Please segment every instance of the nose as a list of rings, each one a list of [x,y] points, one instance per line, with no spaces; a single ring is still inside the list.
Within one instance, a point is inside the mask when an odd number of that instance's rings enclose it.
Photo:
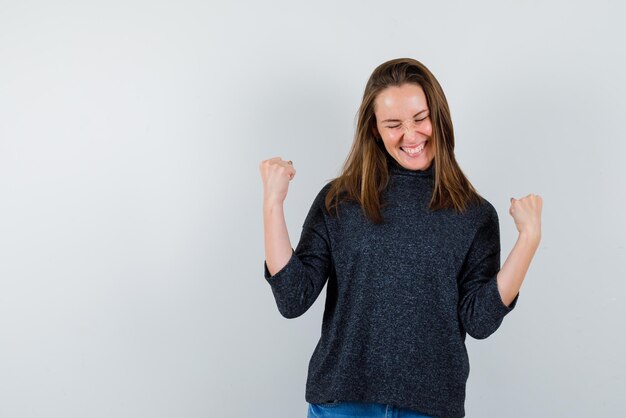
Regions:
[[[412,138],[417,137],[418,128],[417,127],[418,124],[414,121],[410,121],[408,122],[403,124],[404,130],[404,136],[408,138]]]

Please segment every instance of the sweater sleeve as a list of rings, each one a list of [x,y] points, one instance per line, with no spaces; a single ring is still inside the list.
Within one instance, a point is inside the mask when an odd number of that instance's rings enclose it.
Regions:
[[[324,200],[329,183],[316,196],[303,224],[300,239],[294,251],[292,247],[292,254],[286,265],[272,276],[268,270],[266,260],[264,262],[264,277],[271,287],[279,312],[286,318],[295,318],[306,312],[313,304],[320,293],[333,269],[330,242],[324,212]]]
[[[459,314],[463,327],[469,335],[476,339],[485,339],[498,329],[506,315],[514,309],[519,297],[519,292],[509,306],[505,305],[501,298],[497,284],[497,275],[500,269],[500,245],[499,222],[497,212],[491,204],[487,203],[487,216],[483,217],[467,255],[459,278]]]

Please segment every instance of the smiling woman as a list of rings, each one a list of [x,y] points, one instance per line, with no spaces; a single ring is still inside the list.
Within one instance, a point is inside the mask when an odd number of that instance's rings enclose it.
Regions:
[[[377,224],[383,222],[380,191],[388,186],[389,157],[396,164],[405,169],[414,171],[433,170],[434,188],[428,207],[432,210],[450,209],[463,213],[471,204],[479,204],[484,201],[464,174],[456,160],[454,153],[455,140],[453,127],[446,97],[438,81],[428,68],[419,61],[409,58],[398,58],[379,65],[372,73],[366,85],[359,111],[357,125],[352,147],[339,177],[333,181],[325,200],[327,210],[337,209],[339,201],[350,200],[359,203],[370,220]]]
[[[407,83],[400,86],[392,86],[380,92],[374,103],[374,111],[376,118],[376,135],[381,138],[388,153],[404,167],[414,170],[424,170],[430,166],[434,157],[432,146],[427,146],[432,134],[432,125],[428,108],[428,103],[422,88],[419,84]],[[418,111],[413,114],[414,109]]]
[[[516,306],[523,277],[538,244],[541,201],[535,195],[512,202],[512,213],[521,237],[501,271],[498,214],[492,204],[478,194],[461,170],[454,156],[454,135],[446,98],[437,80],[424,65],[414,59],[402,58],[385,62],[375,69],[367,83],[360,108],[353,145],[340,175],[322,187],[308,212],[296,250],[289,241],[282,205],[295,169],[278,157],[262,162],[266,256],[263,275],[271,287],[279,311],[285,318],[297,318],[309,309],[328,282],[321,336],[309,362],[306,390],[309,417],[422,417],[463,418],[466,387],[470,369],[465,342],[467,334],[477,339],[487,338],[499,328],[505,316]]]

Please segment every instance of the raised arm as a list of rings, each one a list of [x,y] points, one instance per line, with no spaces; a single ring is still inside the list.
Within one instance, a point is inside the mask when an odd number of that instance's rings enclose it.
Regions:
[[[521,200],[512,199],[510,214],[514,217],[520,236],[504,266],[500,267],[500,235],[498,215],[494,207],[490,204],[486,207],[463,266],[459,279],[459,315],[464,328],[468,334],[477,339],[484,339],[496,331],[501,324],[504,317],[514,309],[517,303],[522,282],[538,244],[540,236],[541,197],[531,195]]]
[[[541,221],[542,199],[539,195],[530,194],[520,199],[511,198],[511,205],[509,212],[514,219],[519,235],[515,244],[497,276],[498,288],[503,301],[506,305],[510,304],[518,293],[541,239]]]
[[[294,251],[292,247],[288,236],[282,209],[282,199],[280,205],[276,205],[275,201],[264,202],[264,216],[266,259],[264,263],[264,277],[271,287],[279,311],[285,318],[295,318],[307,311],[317,298],[333,270],[330,240],[326,224],[324,209],[324,199],[330,184],[326,184],[317,194],[303,224],[300,239]]]
[[[272,276],[286,265],[293,251],[288,232],[284,215],[283,204],[288,191],[289,182],[295,175],[295,170],[290,162],[284,161],[278,156],[270,159],[262,161],[259,168],[262,177],[264,190],[263,212],[264,230],[264,240],[265,256],[269,272]]]

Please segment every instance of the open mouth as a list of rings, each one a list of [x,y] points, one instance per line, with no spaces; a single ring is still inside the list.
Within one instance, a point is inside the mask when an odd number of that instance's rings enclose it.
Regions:
[[[410,157],[416,157],[422,154],[427,145],[428,141],[426,141],[421,144],[415,147],[402,147],[400,148],[404,153]]]

